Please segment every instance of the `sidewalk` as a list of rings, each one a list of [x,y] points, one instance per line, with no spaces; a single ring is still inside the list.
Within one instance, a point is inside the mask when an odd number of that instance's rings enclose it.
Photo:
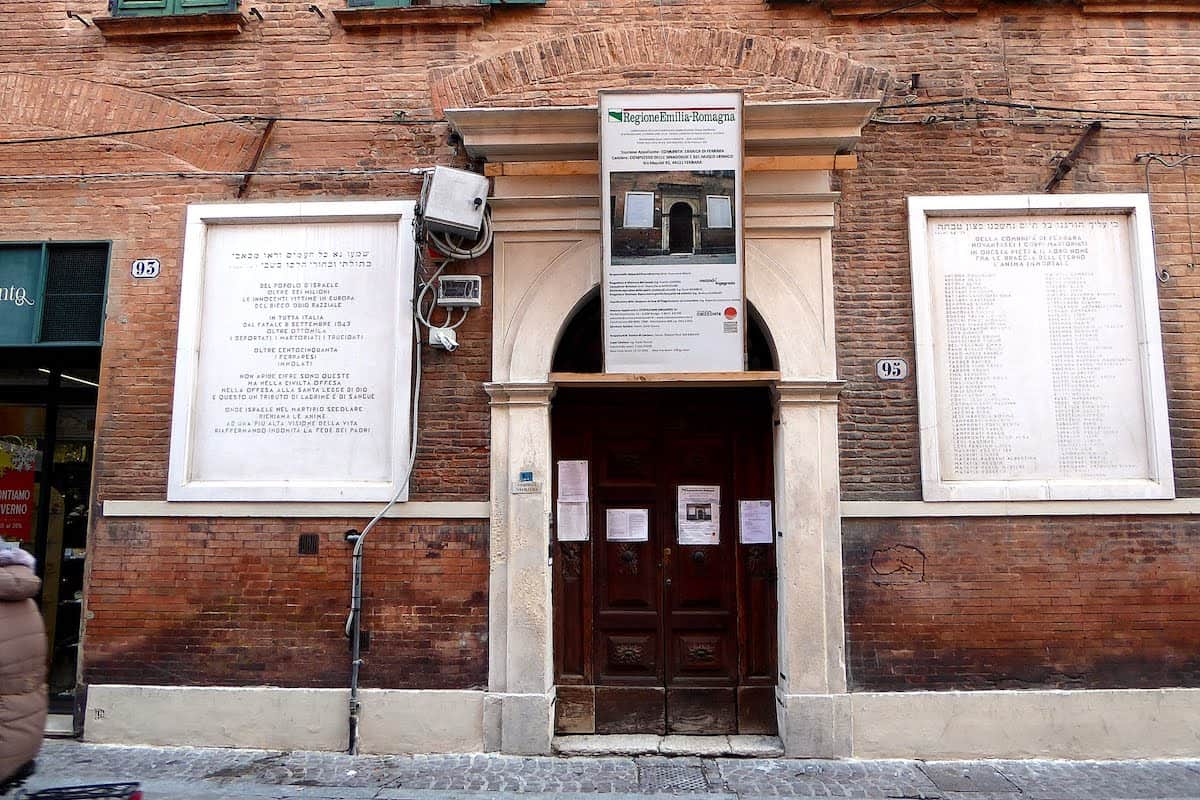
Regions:
[[[1200,798],[1200,761],[1115,761],[1102,762],[1016,761],[928,762],[905,760],[874,761],[663,757],[520,757],[489,754],[355,757],[332,753],[110,746],[47,740],[28,790],[90,782],[142,781],[146,800],[216,800],[227,798],[430,800],[478,800],[501,797],[625,800],[634,797],[682,797],[712,800],[756,800],[767,797],[800,797],[933,800],[1112,800]]]

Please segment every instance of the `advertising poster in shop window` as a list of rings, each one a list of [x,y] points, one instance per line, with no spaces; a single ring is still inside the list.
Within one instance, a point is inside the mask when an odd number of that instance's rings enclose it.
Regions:
[[[0,441],[0,539],[8,541],[19,541],[26,542],[31,540],[34,503],[35,470],[37,451],[17,444]]]

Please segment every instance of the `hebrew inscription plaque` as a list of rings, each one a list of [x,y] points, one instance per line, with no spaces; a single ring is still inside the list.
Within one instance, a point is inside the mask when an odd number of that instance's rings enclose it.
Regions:
[[[928,293],[923,327],[930,359],[918,358],[922,381],[922,419],[934,422],[935,431],[923,452],[927,494],[930,488],[929,461],[935,461],[937,489],[951,488],[952,499],[1036,499],[1119,496],[1139,485],[1145,493],[1161,490],[1161,425],[1152,396],[1161,380],[1161,354],[1155,365],[1146,346],[1145,301],[1150,299],[1157,338],[1157,298],[1146,296],[1131,214],[1090,209],[1082,212],[1051,211],[1028,214],[931,215],[923,220],[925,248],[920,282]]]

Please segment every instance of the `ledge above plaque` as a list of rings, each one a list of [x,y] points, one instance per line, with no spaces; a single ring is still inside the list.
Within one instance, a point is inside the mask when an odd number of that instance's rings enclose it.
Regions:
[[[409,449],[413,336],[414,203],[406,201],[260,203],[189,206],[184,254],[168,489],[168,500],[254,501],[386,501],[397,493]]]
[[[909,213],[924,500],[945,501],[1153,499],[1174,497],[1155,265],[1148,198],[1144,195],[1069,195],[910,197]]]

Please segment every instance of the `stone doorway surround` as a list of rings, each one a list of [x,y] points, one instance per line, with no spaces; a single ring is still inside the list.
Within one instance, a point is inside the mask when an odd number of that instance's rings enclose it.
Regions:
[[[849,753],[849,721],[833,697],[846,693],[839,500],[836,369],[831,237],[837,194],[831,191],[831,170],[854,166],[853,149],[877,100],[816,100],[746,105],[745,172],[746,293],[773,338],[779,371],[728,376],[555,375],[550,370],[556,344],[569,319],[601,281],[600,192],[597,158],[598,117],[596,107],[449,109],[445,112],[472,157],[486,160],[494,182],[493,366],[491,383],[491,559],[489,593],[489,687],[484,702],[484,737],[487,748],[518,754],[551,753],[554,705],[550,544],[551,498],[550,401],[557,385],[569,381],[642,386],[665,382],[771,384],[775,401],[775,501],[778,547],[779,730],[787,755],[834,756]],[[533,472],[534,485],[516,486],[520,472]]]

